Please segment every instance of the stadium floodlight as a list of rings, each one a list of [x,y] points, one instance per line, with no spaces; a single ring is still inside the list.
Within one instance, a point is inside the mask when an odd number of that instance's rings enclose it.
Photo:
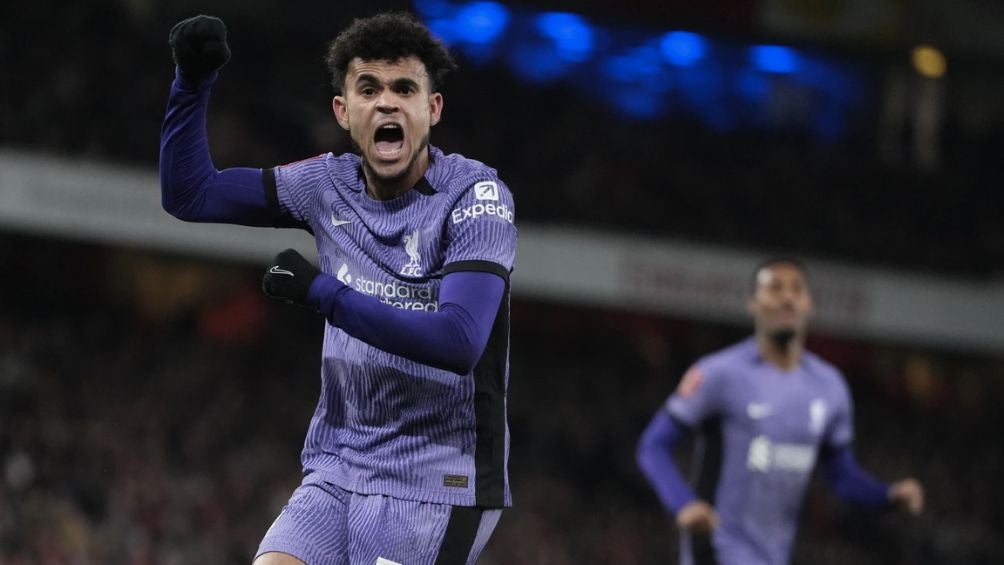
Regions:
[[[926,78],[935,79],[939,79],[943,77],[947,70],[947,62],[943,53],[935,47],[928,45],[919,45],[912,50],[911,59],[914,68],[917,73]]]
[[[753,65],[761,71],[784,74],[796,72],[799,67],[799,56],[796,50],[785,46],[769,45],[754,46],[749,49],[750,59]]]
[[[488,44],[497,40],[507,28],[510,18],[509,10],[500,3],[488,1],[471,2],[460,7],[454,19],[455,25],[460,39],[465,42],[475,44]]]
[[[423,19],[435,19],[448,17],[452,12],[453,8],[448,0],[414,0],[416,11],[422,15]]]
[[[685,31],[671,31],[663,35],[660,41],[660,47],[662,54],[666,61],[673,65],[684,67],[692,65],[703,59],[707,51],[707,40],[697,33]]]
[[[588,60],[593,53],[595,42],[595,34],[593,29],[586,19],[577,14],[562,12],[546,12],[536,17],[536,28],[540,34],[552,40],[560,57],[570,62],[582,62]]]
[[[447,18],[430,19],[425,23],[433,34],[449,46],[459,41],[459,31],[456,24],[453,19]]]

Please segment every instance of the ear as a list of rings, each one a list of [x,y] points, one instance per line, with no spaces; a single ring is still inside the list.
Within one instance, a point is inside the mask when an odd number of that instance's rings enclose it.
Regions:
[[[430,106],[430,126],[436,125],[440,120],[443,107],[443,98],[441,93],[436,92],[431,95],[429,100]]]
[[[745,308],[747,312],[750,316],[755,317],[756,315],[756,308],[754,299],[752,297],[746,302],[746,306]]]
[[[348,110],[345,97],[341,96],[334,96],[332,103],[333,112],[337,121],[342,128],[346,130],[349,130]]]

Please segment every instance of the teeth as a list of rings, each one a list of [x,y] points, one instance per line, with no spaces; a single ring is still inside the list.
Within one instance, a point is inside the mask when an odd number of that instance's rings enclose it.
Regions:
[[[382,130],[385,129],[400,129],[400,126],[396,124],[385,124],[387,125],[380,126],[379,130],[380,129]]]

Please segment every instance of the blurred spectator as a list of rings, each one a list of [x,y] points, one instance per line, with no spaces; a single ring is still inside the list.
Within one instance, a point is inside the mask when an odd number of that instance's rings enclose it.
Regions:
[[[450,152],[462,148],[468,156],[498,166],[514,189],[522,220],[568,223],[726,244],[778,249],[801,255],[841,258],[857,262],[981,276],[999,276],[1004,259],[1004,193],[995,189],[1004,182],[993,142],[1004,132],[952,122],[946,127],[944,163],[938,172],[885,164],[878,152],[879,97],[875,95],[865,119],[845,124],[848,133],[840,140],[822,141],[805,134],[749,131],[718,133],[685,114],[648,122],[623,117],[569,86],[527,86],[500,65],[470,65],[445,85],[445,120],[434,129],[434,142]],[[7,5],[0,19],[0,61],[10,84],[0,91],[0,144],[43,151],[154,165],[158,152],[157,138],[173,70],[166,38],[172,23],[201,9],[193,5],[114,0],[56,7],[45,1]],[[337,6],[315,1],[300,3],[296,11],[265,3],[218,2],[213,10],[228,22],[233,56],[214,92],[208,130],[217,166],[270,166],[326,151],[345,152],[350,144],[329,113],[331,93],[321,56],[332,31],[353,16],[383,8],[409,9],[408,1],[385,1]],[[984,89],[979,69],[972,80],[960,81],[958,98],[948,100],[947,119],[966,120],[965,101]],[[856,53],[855,62],[877,90],[883,82],[881,56]]]
[[[229,296],[246,306],[246,292],[257,283],[258,271],[12,236],[0,240],[0,261],[9,264],[26,245],[47,259],[31,266],[36,283],[31,289],[16,289],[11,278],[1,279],[0,299],[0,564],[100,564],[249,563],[259,539],[299,479],[284,463],[298,454],[317,393],[321,318],[256,299],[267,321],[235,341],[201,329],[208,315],[224,327],[246,321],[239,308],[217,306]],[[512,477],[517,506],[505,514],[481,561],[485,564],[672,563],[677,550],[671,521],[651,495],[634,463],[634,441],[658,403],[672,390],[690,359],[743,336],[745,329],[526,302],[514,303],[511,405]],[[994,432],[1004,426],[1004,416],[995,408],[1004,398],[1003,359],[816,337],[809,346],[843,366],[856,403],[860,463],[884,478],[915,472],[928,489],[928,509],[912,524],[895,515],[873,516],[843,505],[819,485],[810,489],[793,564],[994,564],[1004,559],[1004,494],[997,481],[1004,455]],[[194,272],[207,285],[224,284],[199,300],[175,302],[180,311],[153,320],[142,312],[143,284],[103,285],[130,267],[165,275]]]

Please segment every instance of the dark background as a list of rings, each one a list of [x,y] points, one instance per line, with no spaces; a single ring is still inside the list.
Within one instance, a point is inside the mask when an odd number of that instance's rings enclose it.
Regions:
[[[1004,253],[1004,205],[998,149],[1004,122],[993,101],[1004,88],[1000,53],[981,39],[984,30],[952,27],[960,18],[932,17],[937,2],[904,8],[897,27],[866,39],[765,26],[765,1],[703,2],[527,2],[510,5],[512,11],[573,10],[612,30],[690,29],[735,46],[767,41],[795,45],[846,70],[856,95],[841,118],[841,134],[828,136],[747,100],[725,97],[717,106],[738,116],[734,128],[716,128],[685,104],[643,119],[605,101],[628,96],[631,87],[599,74],[528,84],[501,55],[477,62],[460,51],[461,70],[445,84],[445,121],[434,130],[434,144],[495,165],[515,193],[518,221],[666,238],[734,249],[792,253],[861,267],[944,276],[960,281],[999,281]],[[249,563],[258,542],[299,479],[298,452],[317,396],[321,320],[305,311],[267,302],[258,292],[259,265],[140,248],[129,240],[108,244],[26,234],[0,227],[0,564]],[[156,168],[159,129],[173,68],[166,39],[173,22],[202,11],[225,18],[234,55],[213,91],[209,129],[216,166],[270,166],[349,146],[329,113],[331,92],[322,59],[325,43],[354,16],[411,5],[399,2],[358,3],[174,2],[98,0],[79,4],[7,3],[0,10],[0,148]],[[693,359],[748,335],[749,327],[532,300],[517,290],[512,310],[511,477],[517,506],[505,513],[481,563],[675,563],[675,529],[634,466],[634,441]],[[885,479],[916,475],[928,489],[928,510],[919,518],[858,513],[814,483],[807,497],[794,563],[971,564],[1004,562],[1000,443],[1003,357],[1001,353],[818,333],[809,346],[844,370],[856,402],[857,452],[864,467]],[[943,45],[950,71],[938,84],[943,94],[934,161],[915,152],[913,121],[889,124],[887,102],[900,84],[907,115],[924,87],[909,65],[910,48],[923,41]],[[826,16],[850,2],[787,3]],[[987,27],[999,20],[994,3],[970,1],[961,4],[984,12]],[[774,92],[788,92],[793,80],[774,77]],[[810,107],[825,99],[809,88]]]

